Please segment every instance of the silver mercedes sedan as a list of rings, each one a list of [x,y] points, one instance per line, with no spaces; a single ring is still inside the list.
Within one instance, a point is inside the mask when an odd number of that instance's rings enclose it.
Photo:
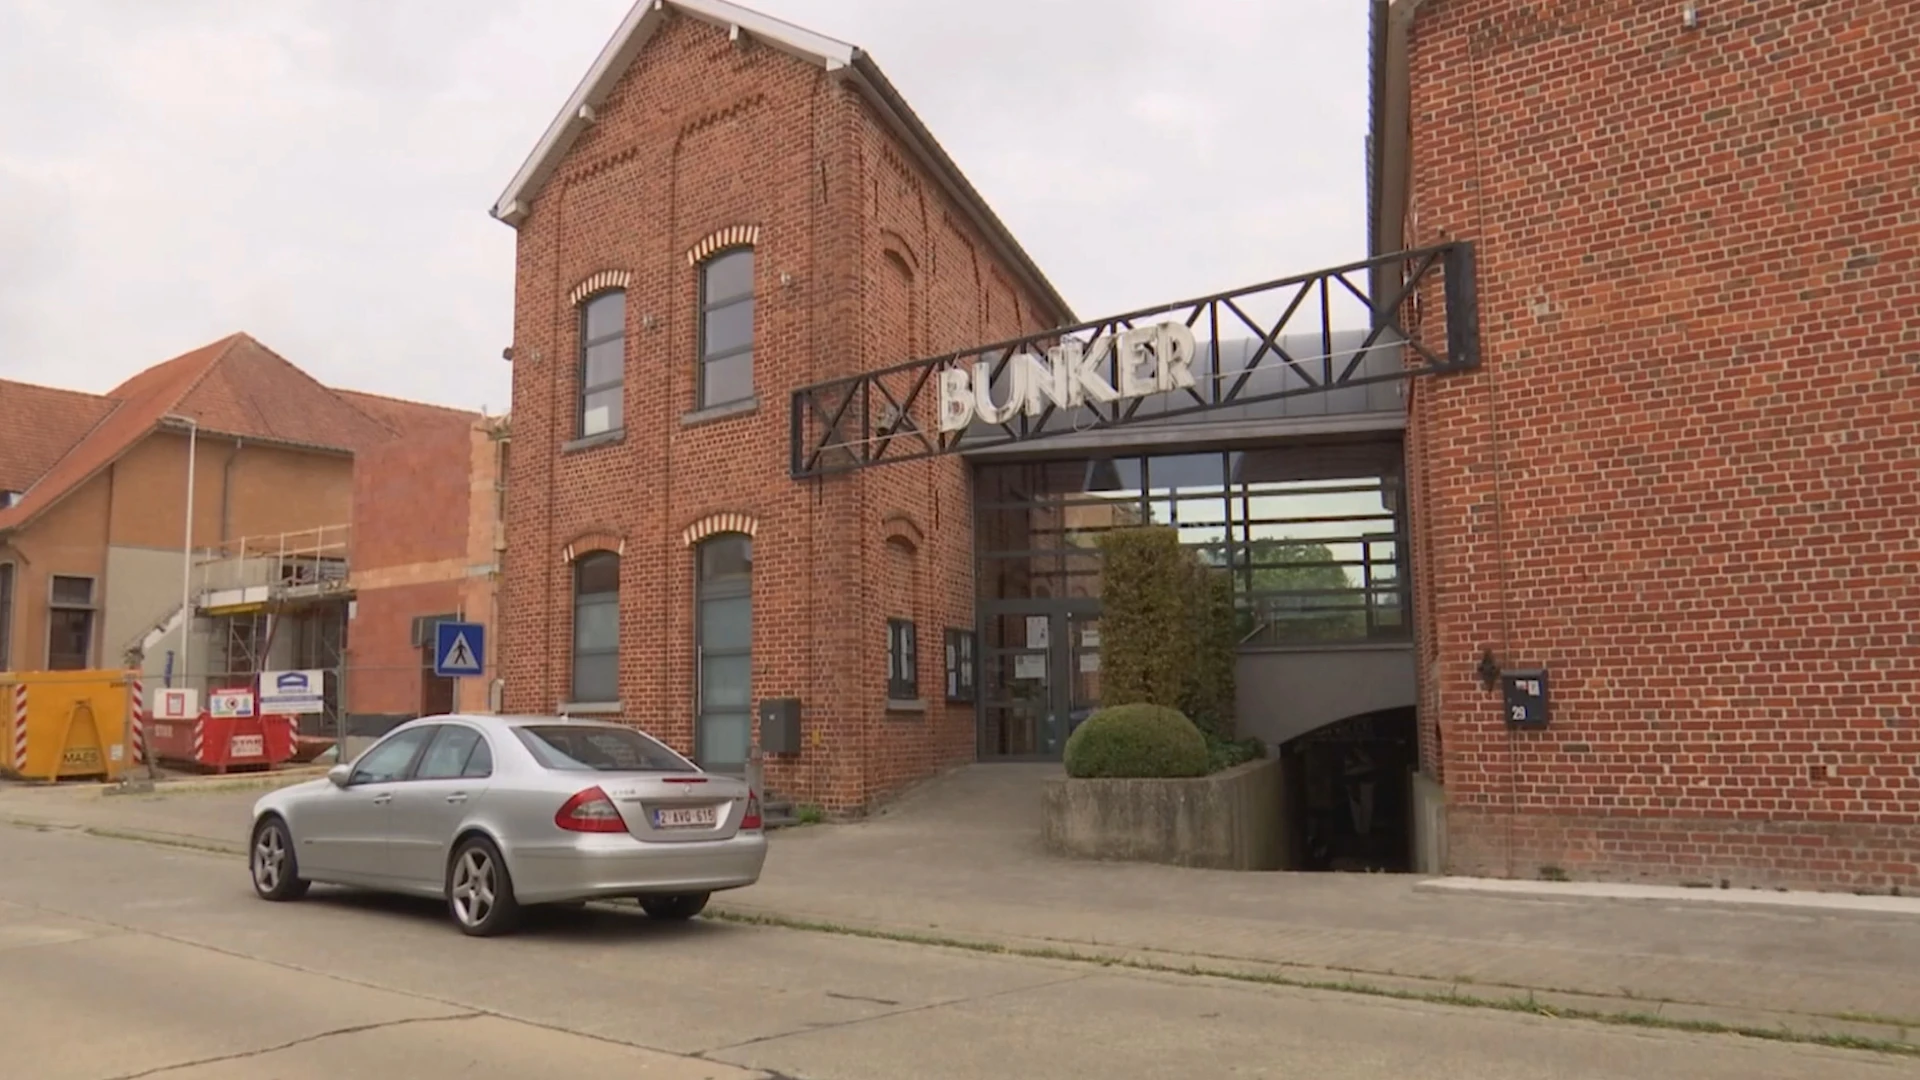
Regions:
[[[469,935],[486,936],[509,932],[526,906],[633,896],[652,918],[687,919],[701,913],[713,892],[752,885],[760,877],[767,851],[758,796],[742,779],[708,773],[655,739],[622,724],[569,718],[441,714],[401,724],[352,763],[335,765],[326,777],[272,791],[255,802],[249,851],[252,880],[258,896],[273,901],[298,899],[313,881],[445,899],[456,924]]]

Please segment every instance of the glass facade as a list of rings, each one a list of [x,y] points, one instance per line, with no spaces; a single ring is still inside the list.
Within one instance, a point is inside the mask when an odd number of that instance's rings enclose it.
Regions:
[[[1231,578],[1242,647],[1306,647],[1409,640],[1411,623],[1406,582],[1401,446],[1383,441],[980,465],[975,477],[983,700],[982,754],[986,756],[1055,756],[1071,727],[1099,704],[1100,535],[1110,530],[1144,524],[1174,526],[1184,546]]]

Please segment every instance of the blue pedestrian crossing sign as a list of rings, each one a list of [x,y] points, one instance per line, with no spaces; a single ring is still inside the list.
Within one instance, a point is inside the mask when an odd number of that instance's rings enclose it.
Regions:
[[[433,670],[437,677],[479,676],[483,673],[485,650],[485,628],[482,624],[467,622],[441,622],[436,625],[436,638]]]

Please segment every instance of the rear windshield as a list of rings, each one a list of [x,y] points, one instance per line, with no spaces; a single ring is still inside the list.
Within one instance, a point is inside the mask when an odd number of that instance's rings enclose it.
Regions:
[[[552,770],[571,771],[623,772],[629,771],[680,772],[698,771],[695,766],[654,739],[631,729],[604,727],[561,725],[518,726],[514,731],[542,765]]]

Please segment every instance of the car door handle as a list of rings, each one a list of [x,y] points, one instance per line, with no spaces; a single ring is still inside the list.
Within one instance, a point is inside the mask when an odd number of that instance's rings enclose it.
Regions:
[[[392,793],[383,793],[373,797],[372,801],[374,805],[384,805],[390,802],[392,798]]]
[[[468,797],[466,793],[462,792],[456,792],[446,796],[447,803],[464,803]]]

